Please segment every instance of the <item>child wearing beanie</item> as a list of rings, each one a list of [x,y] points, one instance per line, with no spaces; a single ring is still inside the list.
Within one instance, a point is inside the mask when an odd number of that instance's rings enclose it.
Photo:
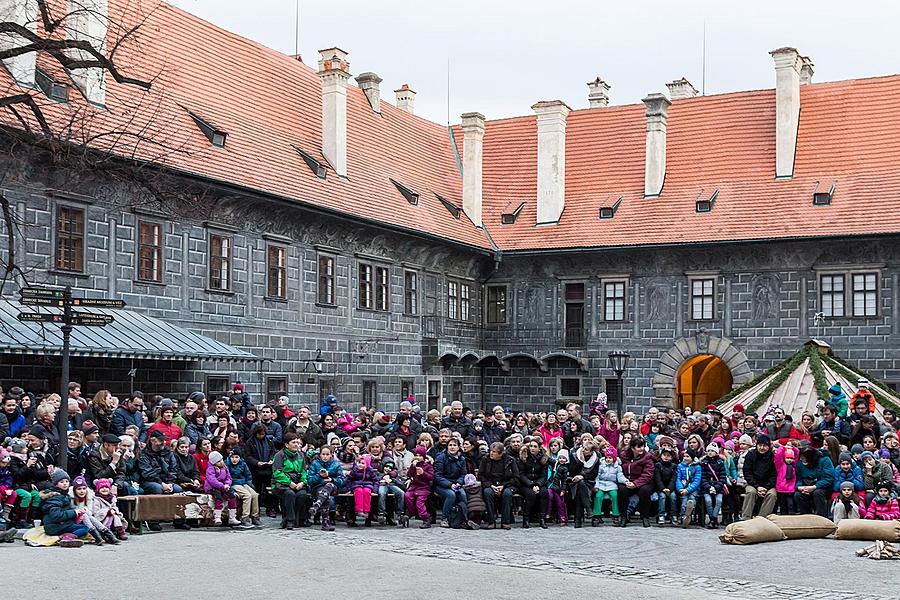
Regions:
[[[708,521],[707,529],[716,529],[723,504],[723,498],[727,491],[727,478],[725,462],[721,456],[721,448],[717,443],[713,442],[706,446],[706,454],[701,464],[701,484]]]
[[[614,447],[610,446],[604,452],[604,459],[599,466],[597,477],[594,487],[595,491],[591,523],[593,528],[603,523],[602,516],[602,504],[607,495],[611,501],[611,512],[614,524],[618,525],[620,516],[618,505],[618,484],[625,484],[627,480],[622,470],[617,451]]]
[[[90,489],[84,476],[80,475],[74,478],[68,491],[77,515],[76,521],[88,526],[88,532],[94,540],[96,545],[100,546],[105,541],[113,545],[118,544],[118,540],[112,532],[100,521],[93,516],[93,502],[94,494]]]
[[[354,495],[354,512],[347,520],[348,527],[356,527],[356,515],[365,515],[365,526],[368,527],[372,525],[371,505],[373,492],[377,492],[378,486],[378,474],[371,466],[366,456],[358,456],[352,468],[346,476],[348,488]]]
[[[431,527],[431,519],[426,506],[426,502],[431,492],[431,486],[434,479],[434,467],[427,459],[427,449],[423,446],[416,446],[412,463],[406,472],[409,480],[409,485],[405,493],[405,499],[407,514],[411,517],[418,515],[421,520],[420,528],[426,529]]]
[[[126,522],[123,515],[117,505],[116,488],[110,479],[100,478],[95,483],[95,493],[93,497],[92,510],[93,516],[105,527],[113,531],[118,541],[126,541],[128,537],[125,526]]]
[[[222,525],[222,512],[227,502],[228,510],[228,525],[233,527],[242,524],[236,519],[237,498],[232,486],[233,482],[229,471],[225,464],[223,455],[217,451],[212,451],[209,455],[209,460],[203,489],[213,497],[214,507],[214,525]]]
[[[568,511],[565,500],[566,491],[570,483],[569,470],[568,464],[569,460],[569,452],[563,448],[558,451],[555,460],[550,468],[550,472],[548,480],[548,504],[547,519],[549,520],[555,510],[557,517],[557,521],[561,527],[566,527],[568,518]],[[553,443],[551,439],[551,448]]]
[[[845,481],[840,484],[838,495],[835,498],[831,507],[832,519],[836,525],[843,519],[859,519],[865,513],[865,508],[855,489],[853,483],[849,481]]]
[[[78,522],[78,514],[75,509],[68,494],[70,483],[70,476],[61,469],[55,469],[51,476],[51,487],[42,503],[44,532],[51,536],[60,536],[59,546],[64,547],[80,547],[84,544],[80,538],[88,534],[89,529],[85,524]]]
[[[875,490],[876,494],[868,506],[865,512],[864,518],[872,520],[881,520],[890,521],[900,519],[900,509],[897,498],[892,496],[893,486],[890,481],[882,481],[875,484]]]
[[[480,528],[482,521],[482,517],[487,508],[483,496],[483,489],[481,484],[473,474],[468,474],[464,476],[463,487],[466,493],[467,501],[467,524],[469,529],[476,530]]]

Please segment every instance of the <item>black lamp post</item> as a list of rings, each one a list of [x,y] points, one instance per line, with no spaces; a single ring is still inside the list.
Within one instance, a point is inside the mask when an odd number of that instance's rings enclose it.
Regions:
[[[621,350],[609,352],[608,357],[609,366],[616,375],[618,383],[617,414],[625,407],[624,398],[623,376],[628,367],[628,363],[630,356],[628,352]]]

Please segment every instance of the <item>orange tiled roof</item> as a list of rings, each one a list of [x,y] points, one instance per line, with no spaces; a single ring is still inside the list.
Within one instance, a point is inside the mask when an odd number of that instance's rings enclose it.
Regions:
[[[900,104],[900,75],[802,86],[795,174],[791,180],[774,180],[774,90],[762,90],[677,100],[669,108],[666,181],[660,198],[643,199],[645,117],[643,104],[574,110],[567,119],[565,209],[558,225],[535,227],[537,133],[534,115],[487,122],[484,140],[484,222],[495,244],[504,250],[608,247],[900,232],[900,130],[895,117]],[[290,146],[296,145],[321,160],[321,83],[315,70],[290,57],[230,33],[170,5],[152,0],[113,0],[109,13],[126,24],[147,16],[136,41],[120,49],[117,61],[130,75],[155,79],[150,93],[107,79],[107,111],[87,109],[73,88],[69,104],[42,102],[50,121],[63,124],[77,108],[84,135],[145,126],[164,147],[142,144],[133,153],[142,160],[160,160],[183,171],[389,225],[414,230],[483,249],[491,248],[486,235],[463,215],[456,221],[435,196],[435,192],[461,206],[461,181],[452,142],[446,128],[382,102],[382,115],[374,114],[360,89],[348,86],[348,179],[338,179],[330,169],[326,181],[317,179]],[[224,148],[213,148],[189,117],[189,110],[229,134]],[[835,181],[833,205],[812,207],[813,187],[825,192]],[[389,181],[391,177],[420,194],[419,206],[411,206]],[[712,213],[696,214],[695,201],[719,190]],[[614,219],[599,220],[597,209],[623,197]],[[514,225],[500,225],[500,214],[525,202]],[[0,85],[12,86],[5,71],[0,68]],[[456,127],[457,151],[462,152],[462,134]],[[110,140],[102,137],[91,142],[101,147]],[[16,124],[8,114],[2,114],[6,124]]]

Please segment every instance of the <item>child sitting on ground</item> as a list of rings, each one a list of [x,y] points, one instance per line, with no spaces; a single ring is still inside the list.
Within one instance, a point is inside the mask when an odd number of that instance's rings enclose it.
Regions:
[[[568,465],[569,459],[569,452],[564,448],[559,450],[553,463],[550,469],[550,475],[548,479],[548,502],[547,519],[549,520],[555,510],[558,524],[562,527],[567,526],[568,516],[568,511],[565,499],[566,491],[571,482]]]
[[[95,483],[95,491],[92,504],[92,513],[95,519],[99,520],[105,527],[113,531],[119,541],[126,541],[128,537],[125,526],[126,522],[123,515],[117,505],[116,489],[111,480],[100,478]]]
[[[848,481],[844,481],[840,486],[838,495],[835,498],[831,509],[832,515],[832,519],[836,525],[843,519],[860,519],[865,513],[865,507],[858,495],[852,482]]]
[[[780,445],[775,441],[777,448],[774,455],[774,460],[776,472],[776,489],[779,514],[784,515],[789,515],[792,511],[793,499],[796,488],[796,467],[795,463],[797,456],[797,452],[793,446],[789,445]]]
[[[679,465],[676,480],[676,492],[680,499],[680,517],[683,528],[689,528],[701,483],[701,472],[699,464],[695,464],[699,458],[699,454],[697,450],[690,448],[684,452],[683,460]]]
[[[872,520],[896,520],[900,519],[900,507],[896,498],[892,496],[892,485],[890,481],[880,481],[875,486],[875,490],[876,494],[866,510],[864,518]]]
[[[605,496],[609,497],[611,501],[611,512],[614,524],[618,525],[620,516],[617,497],[618,484],[625,484],[627,480],[622,470],[617,451],[614,447],[610,446],[604,452],[604,459],[600,464],[594,488],[595,493],[591,523],[593,528],[603,523],[602,516],[602,506]]]
[[[78,516],[75,520],[89,527],[89,533],[97,545],[103,545],[104,541],[114,545],[118,544],[118,540],[112,532],[98,519],[93,516],[93,493],[90,489],[86,480],[83,476],[79,475],[72,481],[68,492]]]
[[[242,516],[241,523],[242,527],[261,526],[261,522],[259,518],[259,494],[253,486],[252,475],[248,465],[241,455],[239,450],[235,447],[229,457],[228,467],[232,480],[232,487],[236,495],[237,500],[241,502],[242,508],[241,512]]]
[[[427,449],[423,446],[416,446],[412,463],[407,472],[409,484],[405,494],[407,513],[410,517],[418,515],[422,522],[419,528],[426,529],[431,527],[430,515],[427,510],[426,503],[431,493],[431,486],[434,479],[434,467],[427,458]]]
[[[466,493],[467,499],[467,524],[469,529],[475,530],[479,529],[482,522],[482,517],[486,509],[486,505],[483,496],[482,485],[473,474],[468,474],[464,476],[463,487]]]
[[[69,475],[61,469],[56,468],[51,475],[51,486],[42,498],[41,505],[43,512],[43,520],[44,532],[50,536],[60,536],[59,545],[63,547],[79,547],[83,545],[82,537],[88,534],[89,528],[84,524],[77,521],[78,515],[68,494],[70,483]]]
[[[225,464],[223,455],[218,451],[212,451],[209,455],[209,459],[203,489],[213,497],[214,507],[214,525],[218,526],[222,525],[222,513],[226,503],[228,510],[228,526],[237,526],[241,524],[236,517],[236,509],[237,505],[236,494],[232,488],[233,482],[229,471]]]
[[[371,508],[372,500],[372,493],[377,491],[379,483],[378,474],[368,463],[364,456],[359,456],[347,476],[347,486],[354,496],[354,513],[347,520],[347,525],[355,528],[357,515],[361,514],[365,515],[364,525],[369,528],[372,524]]]

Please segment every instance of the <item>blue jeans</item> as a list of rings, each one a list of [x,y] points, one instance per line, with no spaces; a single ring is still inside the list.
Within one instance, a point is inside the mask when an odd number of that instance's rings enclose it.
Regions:
[[[57,535],[62,535],[68,533],[74,535],[79,538],[85,536],[89,532],[89,528],[86,525],[74,523],[67,526]]]
[[[146,495],[160,495],[164,493],[162,487],[161,483],[151,482],[142,482],[142,493]],[[173,493],[181,493],[182,489],[178,484],[173,484]]]
[[[658,500],[658,516],[665,516],[667,512],[666,509],[668,499],[670,509],[668,514],[672,516],[675,514],[677,507],[676,495],[674,491],[670,491],[668,496],[661,491],[657,492]]]
[[[378,510],[379,514],[387,514],[386,506],[388,493],[392,493],[395,499],[394,512],[396,514],[402,514],[404,511],[404,492],[399,486],[392,484],[381,484],[378,489]]]
[[[679,515],[680,517],[684,517],[688,501],[692,501],[696,507],[698,495],[696,491],[683,496],[679,493],[681,499]]]
[[[449,519],[449,515],[452,508],[456,503],[460,503],[464,514],[466,513],[467,499],[465,491],[461,487],[455,491],[449,488],[436,488],[436,493],[440,496],[443,501],[442,514],[442,518],[445,520]]]
[[[721,492],[714,495],[708,493],[704,493],[704,498],[707,514],[710,519],[718,519],[722,507],[723,495]]]

